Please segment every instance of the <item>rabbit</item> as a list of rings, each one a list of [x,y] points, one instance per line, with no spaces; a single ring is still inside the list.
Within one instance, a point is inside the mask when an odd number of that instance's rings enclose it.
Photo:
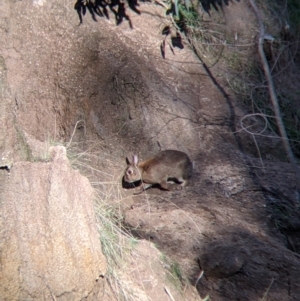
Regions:
[[[149,188],[155,184],[159,184],[162,189],[169,190],[167,182],[169,181],[173,181],[183,186],[187,186],[188,180],[192,175],[193,165],[186,153],[176,150],[166,150],[162,151],[155,156],[144,161],[138,163],[138,155],[133,155],[132,161],[126,158],[127,166],[124,175],[123,179],[125,182],[132,183],[142,180],[143,186],[139,193]]]

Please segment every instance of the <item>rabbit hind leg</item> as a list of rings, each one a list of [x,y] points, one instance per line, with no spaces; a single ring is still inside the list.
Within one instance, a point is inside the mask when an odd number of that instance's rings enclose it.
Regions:
[[[177,179],[180,186],[184,187],[188,185],[188,180],[183,178],[184,177],[181,177]]]
[[[169,185],[168,187],[167,179],[162,179],[164,180],[161,180],[159,184],[162,189],[166,190],[170,190]]]

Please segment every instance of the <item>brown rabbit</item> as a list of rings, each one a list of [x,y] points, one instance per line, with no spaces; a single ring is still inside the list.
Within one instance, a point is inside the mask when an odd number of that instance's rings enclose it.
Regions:
[[[184,186],[187,184],[188,180],[192,175],[193,165],[188,156],[183,152],[175,150],[166,150],[159,153],[155,156],[142,162],[138,162],[138,156],[134,154],[131,162],[127,157],[126,160],[128,165],[125,171],[124,177],[124,181],[131,183],[141,180],[144,184],[142,189],[140,192],[150,187],[154,184],[159,184],[162,189],[169,190],[167,182],[171,180]]]

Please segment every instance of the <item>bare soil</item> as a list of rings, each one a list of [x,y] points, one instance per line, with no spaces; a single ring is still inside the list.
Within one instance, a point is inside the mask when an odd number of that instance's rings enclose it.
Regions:
[[[88,176],[95,189],[105,194],[110,203],[119,207],[124,217],[124,224],[136,237],[150,241],[181,266],[184,273],[203,299],[208,293],[212,300],[265,300],[280,301],[300,299],[300,226],[299,199],[292,167],[282,159],[284,155],[280,143],[272,138],[258,139],[263,165],[252,137],[240,131],[240,120],[247,112],[240,100],[236,98],[224,79],[227,71],[222,64],[205,68],[183,39],[183,49],[166,47],[165,59],[161,57],[160,46],[164,38],[160,31],[171,22],[165,15],[164,8],[154,3],[140,3],[138,7],[139,14],[125,7],[132,25],[125,19],[117,27],[113,12],[109,11],[109,19],[96,17],[96,23],[87,12],[81,26],[72,1],[28,1],[15,1],[3,0],[0,5],[0,12],[1,124],[0,142],[1,166],[13,168],[13,163],[24,160],[34,161],[46,159],[48,146],[55,141],[68,144],[72,164],[78,164],[76,154],[88,155],[88,162],[80,163],[81,171]],[[133,196],[134,189],[125,190],[121,186],[122,174],[126,166],[125,157],[134,151],[143,159],[166,149],[177,149],[186,152],[194,162],[195,168],[190,185],[180,190],[175,184],[173,191],[164,191],[157,188],[150,189],[139,195]],[[221,18],[228,37],[233,40],[238,36],[238,43],[253,43],[248,53],[255,53],[256,20],[246,0],[232,3],[217,14]],[[166,300],[152,292],[155,286],[143,286],[150,300]],[[138,275],[142,278],[148,278],[147,266]],[[202,269],[205,275],[197,281]]]

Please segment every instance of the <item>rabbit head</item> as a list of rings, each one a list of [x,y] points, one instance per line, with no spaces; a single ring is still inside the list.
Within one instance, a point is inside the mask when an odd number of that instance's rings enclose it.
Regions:
[[[129,183],[132,183],[141,180],[141,172],[138,166],[138,156],[134,154],[131,161],[127,156],[126,160],[127,164],[127,167],[124,174],[124,180]]]

